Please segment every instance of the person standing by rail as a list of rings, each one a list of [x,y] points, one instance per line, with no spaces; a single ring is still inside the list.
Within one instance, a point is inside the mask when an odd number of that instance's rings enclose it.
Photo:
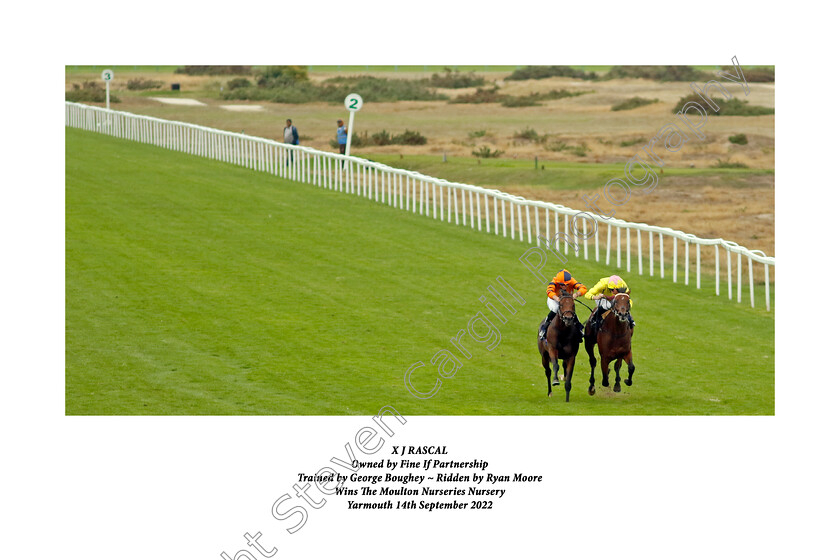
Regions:
[[[299,145],[299,136],[297,128],[292,124],[292,119],[286,119],[286,126],[284,129],[284,141],[286,144]],[[289,155],[289,160],[286,164],[293,162],[293,154],[291,149]]]
[[[347,137],[347,127],[344,125],[343,120],[339,119],[337,122],[338,127],[337,130],[337,141],[340,154],[344,155],[346,153]]]

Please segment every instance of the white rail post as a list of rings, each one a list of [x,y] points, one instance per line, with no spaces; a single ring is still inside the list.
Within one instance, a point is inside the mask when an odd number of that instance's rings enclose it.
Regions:
[[[677,284],[678,278],[678,245],[676,236],[673,236],[673,282]]]
[[[526,206],[525,214],[526,216],[527,241],[530,245],[531,241],[531,224],[530,213]],[[520,218],[521,220],[521,216],[520,214]]]
[[[751,307],[755,307],[754,289],[753,266],[753,261],[752,257],[748,256],[748,268],[750,287],[750,297]]]
[[[649,269],[649,274],[652,278],[654,275],[654,252],[653,231],[649,229],[649,262],[650,260]]]
[[[460,224],[459,220],[458,209],[458,191],[454,190],[454,186],[449,188],[453,200],[453,204],[454,222],[456,226]]]
[[[489,232],[490,230],[489,204],[489,196],[485,192],[484,197],[484,204],[485,226],[485,232]]]
[[[565,237],[564,248],[565,249],[564,254],[568,254],[569,249],[569,245],[568,240],[572,238],[569,234],[568,215],[567,213],[564,213],[564,233]]]
[[[595,261],[600,263],[599,235],[599,229],[597,220],[595,222],[594,242],[595,252]]]
[[[467,212],[466,207],[467,209],[466,198],[466,190],[459,187],[458,188],[461,194],[461,210],[462,218],[461,225],[466,226]],[[457,197],[457,191],[456,192],[456,199]]]
[[[726,245],[727,257],[727,273],[728,295],[728,299],[732,300],[732,294],[733,292],[732,287],[731,266],[732,268],[731,257],[731,249]]]
[[[764,265],[765,281],[765,294],[766,310],[770,312],[770,293],[769,270],[769,266],[766,262]]]
[[[627,272],[631,272],[631,265],[632,261],[631,256],[631,237],[630,228],[628,227],[625,232],[626,242],[626,248],[627,256],[626,254],[627,268]]]
[[[638,253],[638,261],[639,275],[643,275],[643,255],[641,233],[641,229],[637,229]]]
[[[701,289],[701,247],[700,243],[696,243],[696,276],[697,274],[696,285],[697,289]]]

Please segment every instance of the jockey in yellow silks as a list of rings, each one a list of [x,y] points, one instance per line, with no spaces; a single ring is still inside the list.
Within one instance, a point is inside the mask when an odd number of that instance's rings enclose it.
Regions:
[[[585,293],[584,297],[598,302],[598,306],[594,312],[591,320],[594,332],[597,332],[603,320],[603,316],[607,310],[611,309],[613,300],[616,294],[623,292],[629,294],[631,289],[619,275],[614,275],[603,278]],[[635,325],[632,316],[628,315],[632,329]],[[632,308],[632,298],[630,304]]]

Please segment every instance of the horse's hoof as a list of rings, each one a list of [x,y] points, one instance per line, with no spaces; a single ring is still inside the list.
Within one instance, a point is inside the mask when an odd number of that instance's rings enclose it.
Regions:
[[[596,391],[594,386],[591,386],[588,391],[588,393],[590,396],[594,396]]]
[[[566,401],[564,402],[569,402],[569,396],[567,393],[566,397]]]
[[[602,386],[605,387],[609,387],[609,382],[607,381],[602,381]]]
[[[560,385],[560,382],[555,378],[552,383],[553,386],[557,386]]]
[[[563,375],[561,375],[559,379],[560,379],[561,383],[563,381],[565,381],[565,376]]]
[[[632,380],[630,379],[626,379],[625,382],[626,385],[628,386],[632,386]]]
[[[616,383],[614,387],[614,392],[617,392],[615,393],[621,392],[621,385],[620,383]]]
[[[552,395],[552,392],[549,391],[548,395],[549,399]]]

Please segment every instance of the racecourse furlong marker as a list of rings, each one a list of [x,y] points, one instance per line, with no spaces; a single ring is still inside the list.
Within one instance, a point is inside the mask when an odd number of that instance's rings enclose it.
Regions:
[[[109,69],[104,69],[101,75],[102,80],[106,82],[106,110],[110,110],[110,82],[113,78],[113,71]]]
[[[363,104],[363,98],[358,94],[352,93],[347,95],[344,101],[345,106],[350,112],[348,128],[348,133],[347,144],[345,153],[346,157],[350,155],[354,117],[355,112],[361,109]]]

